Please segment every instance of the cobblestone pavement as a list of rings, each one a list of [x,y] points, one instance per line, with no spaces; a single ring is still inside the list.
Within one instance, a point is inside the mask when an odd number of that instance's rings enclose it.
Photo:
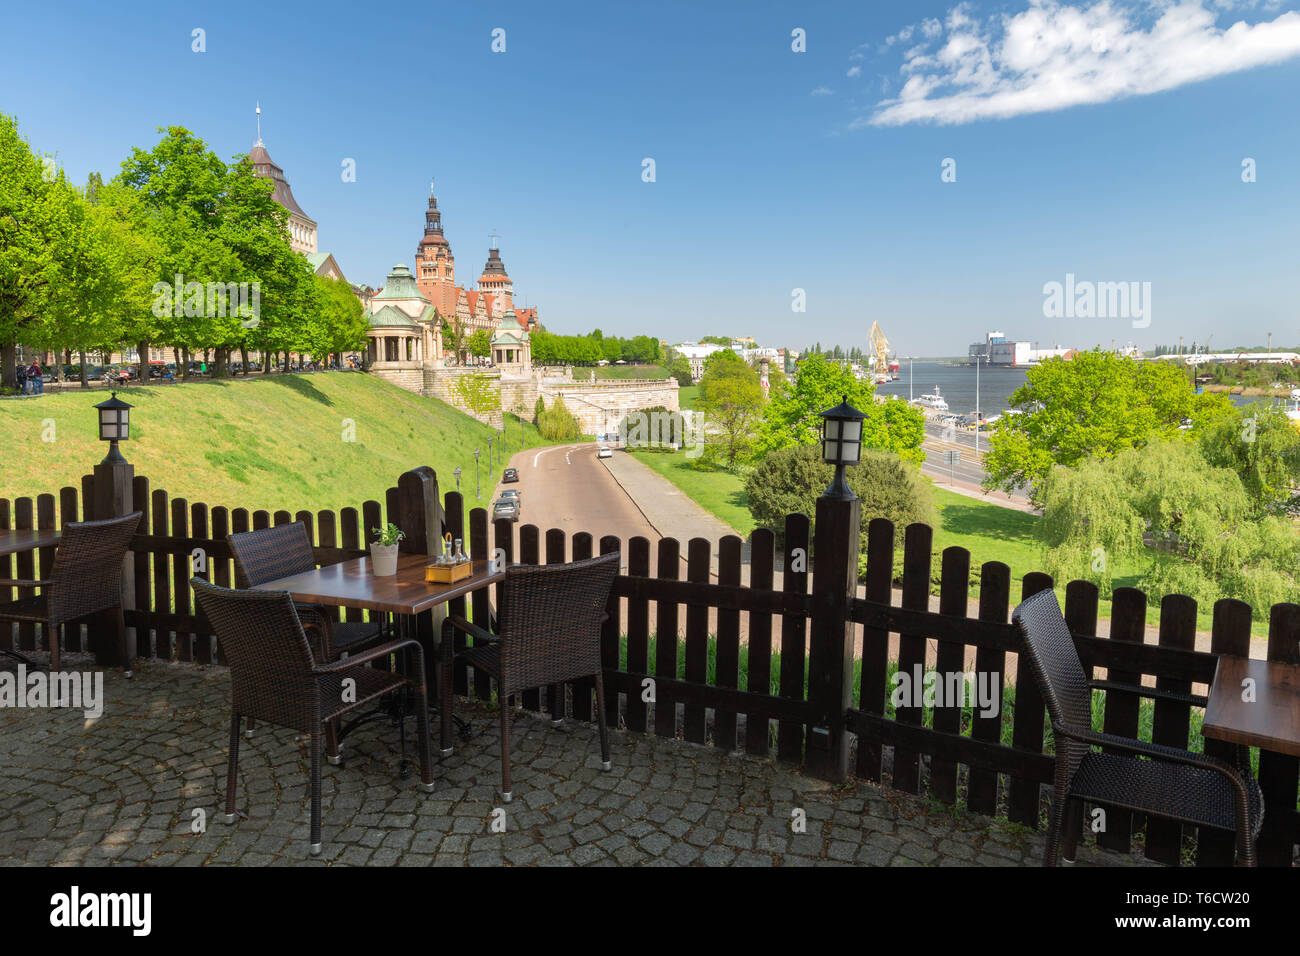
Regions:
[[[241,747],[238,806],[248,817],[232,827],[220,823],[229,719],[226,670],[141,662],[131,682],[117,670],[105,673],[105,713],[95,721],[67,709],[0,709],[0,861],[6,864],[299,865],[893,865],[1034,865],[1041,859],[1043,835],[858,781],[834,788],[771,761],[724,753],[714,748],[622,732],[612,732],[613,772],[600,772],[596,727],[571,721],[556,730],[542,717],[520,712],[513,733],[514,802],[498,804],[499,746],[491,713],[470,711],[477,735],[436,767],[436,792],[427,795],[397,776],[398,734],[388,720],[370,722],[345,742],[345,765],[324,769],[324,853],[318,860],[308,857],[307,743],[289,731],[262,725]],[[1081,847],[1079,864],[1140,862]],[[493,832],[494,809],[504,809],[505,832]],[[67,668],[91,667],[87,658],[69,655]],[[793,832],[799,810],[806,819],[806,832]]]

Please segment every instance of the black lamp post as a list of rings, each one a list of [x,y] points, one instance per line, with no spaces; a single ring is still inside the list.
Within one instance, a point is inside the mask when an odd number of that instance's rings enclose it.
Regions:
[[[94,406],[98,411],[99,439],[111,442],[108,453],[103,463],[124,463],[125,461],[118,448],[119,440],[129,440],[129,411],[133,406],[117,398],[114,391],[109,399]]]
[[[457,491],[459,494],[460,488],[460,483],[462,471],[461,467],[457,466],[454,470],[454,474],[456,482]]]
[[[835,477],[822,496],[832,498],[851,499],[856,497],[846,481],[845,466],[858,464],[860,459],[863,413],[848,404],[846,394],[840,405],[820,413],[823,419],[822,442],[823,459],[836,467]]]
[[[494,467],[494,461],[493,444],[494,438],[488,438],[487,441],[489,456],[489,478],[492,475]]]
[[[476,498],[481,500],[481,494],[479,480],[479,463],[480,449],[475,449],[474,454],[476,465]]]

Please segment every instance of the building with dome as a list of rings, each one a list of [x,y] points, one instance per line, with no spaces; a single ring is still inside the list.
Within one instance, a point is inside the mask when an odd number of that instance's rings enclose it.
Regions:
[[[391,270],[382,290],[370,297],[367,332],[366,364],[370,369],[395,383],[418,390],[423,387],[425,366],[442,364],[441,319],[432,303],[421,291],[414,276],[405,264],[399,262]]]

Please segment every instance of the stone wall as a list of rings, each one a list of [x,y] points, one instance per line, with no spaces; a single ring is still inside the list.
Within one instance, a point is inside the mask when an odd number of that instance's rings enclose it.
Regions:
[[[481,372],[489,377],[500,396],[502,409],[530,421],[539,395],[548,407],[562,396],[566,406],[578,421],[583,435],[610,434],[616,431],[620,420],[630,411],[656,407],[679,411],[678,385],[675,379],[653,380],[618,380],[574,381],[571,368],[536,369],[531,376],[506,377],[499,370],[453,367],[438,367],[428,364],[402,362],[398,363],[375,363],[371,368],[372,373],[405,389],[439,399],[494,427],[500,428],[504,417],[501,410],[475,415],[464,404],[456,385],[462,376]]]

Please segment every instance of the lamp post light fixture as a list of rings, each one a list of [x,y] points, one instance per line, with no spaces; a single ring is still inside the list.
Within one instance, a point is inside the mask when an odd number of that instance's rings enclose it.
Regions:
[[[476,498],[481,500],[481,493],[479,481],[479,463],[480,449],[475,448],[474,455],[476,463]]]
[[[456,482],[456,486],[458,494],[460,490],[460,485],[462,470],[460,466],[457,466],[454,470],[454,475]]]
[[[824,461],[835,466],[835,477],[822,496],[830,498],[851,499],[856,497],[845,479],[845,466],[858,464],[860,459],[863,413],[847,403],[847,394],[841,404],[820,414],[823,419],[822,440],[822,452]]]
[[[489,461],[488,465],[489,469],[489,477],[492,476],[495,465],[493,446],[494,438],[489,437],[487,441],[489,456]]]
[[[103,463],[114,463],[125,462],[118,448],[119,440],[129,440],[129,410],[134,406],[116,398],[116,392],[112,392],[109,399],[94,406],[98,411],[99,440],[110,441],[110,448]]]

